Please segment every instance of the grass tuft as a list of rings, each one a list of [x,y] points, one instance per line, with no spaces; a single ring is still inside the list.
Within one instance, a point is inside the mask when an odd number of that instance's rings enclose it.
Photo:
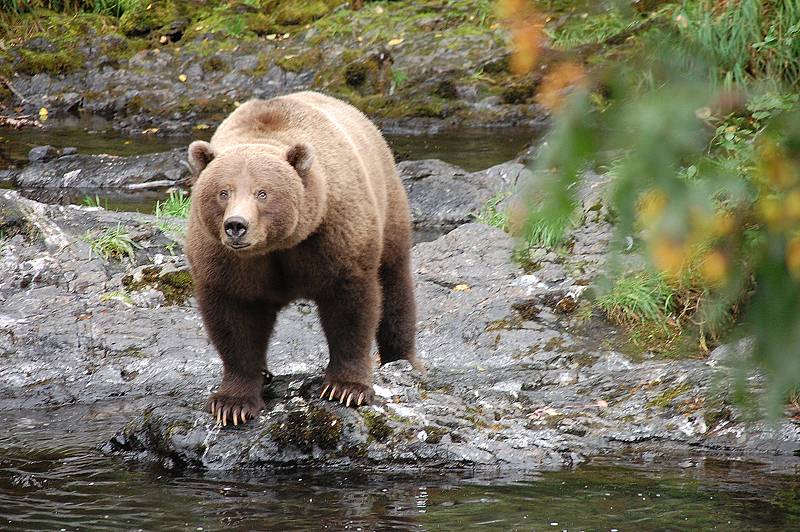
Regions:
[[[94,237],[87,233],[85,239],[95,254],[101,257],[105,260],[114,259],[121,260],[125,258],[133,259],[135,256],[135,249],[139,247],[131,238],[127,231],[119,224],[114,228],[110,228],[106,230],[99,235]]]
[[[167,216],[179,218],[187,218],[191,204],[191,198],[183,191],[171,191],[167,199],[163,201],[157,201],[154,213],[156,217],[162,217]]]

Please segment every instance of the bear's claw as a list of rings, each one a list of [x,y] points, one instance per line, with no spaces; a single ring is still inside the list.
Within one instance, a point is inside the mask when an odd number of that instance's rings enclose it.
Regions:
[[[217,393],[211,396],[207,404],[207,408],[215,419],[216,423],[226,427],[229,419],[235,426],[246,423],[250,419],[254,419],[265,406],[263,399],[259,397],[255,398],[235,397]]]
[[[355,407],[371,404],[374,398],[374,393],[372,386],[351,382],[325,383],[320,393],[320,398],[324,398],[331,401],[336,401],[348,407],[352,405]]]

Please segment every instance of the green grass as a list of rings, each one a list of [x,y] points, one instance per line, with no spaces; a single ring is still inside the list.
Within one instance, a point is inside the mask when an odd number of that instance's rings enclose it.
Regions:
[[[569,238],[566,234],[566,229],[572,224],[571,219],[555,218],[556,219],[544,218],[538,218],[527,225],[524,231],[523,237],[528,247],[543,247],[549,249],[554,249],[567,242]]]
[[[135,256],[135,251],[139,246],[131,238],[127,231],[119,224],[114,228],[107,229],[97,236],[93,236],[89,233],[84,237],[93,252],[105,260],[114,259],[121,260],[125,258],[133,259]]]
[[[504,192],[499,192],[489,199],[479,212],[474,217],[474,221],[504,230],[508,229],[508,215],[506,211],[498,209],[498,205],[510,196],[510,193]]]
[[[640,324],[646,322],[663,323],[666,317],[672,309],[673,299],[673,292],[662,274],[644,271],[626,274],[616,279],[610,290],[597,298],[596,303],[606,314],[612,320],[621,324]]]
[[[160,218],[165,216],[181,218],[187,218],[191,204],[191,198],[183,191],[173,191],[169,193],[168,198],[163,201],[157,201],[154,212],[155,216]]]
[[[88,195],[83,198],[81,202],[83,206],[91,207],[106,208],[107,210],[107,200],[101,200],[96,193],[93,197]]]

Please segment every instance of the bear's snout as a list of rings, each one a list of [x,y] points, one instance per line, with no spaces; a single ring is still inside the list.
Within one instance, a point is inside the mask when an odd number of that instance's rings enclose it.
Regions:
[[[247,221],[243,218],[239,216],[233,216],[228,218],[224,222],[224,227],[226,235],[233,240],[239,240],[247,233],[248,225]]]

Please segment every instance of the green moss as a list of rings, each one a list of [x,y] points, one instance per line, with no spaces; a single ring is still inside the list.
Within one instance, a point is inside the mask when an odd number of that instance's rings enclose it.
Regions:
[[[163,27],[171,21],[176,15],[174,3],[169,1],[163,2],[148,2],[139,0],[133,8],[126,10],[119,19],[119,28],[121,32],[128,36],[144,36],[149,34],[155,30]]]
[[[210,56],[204,60],[201,64],[203,71],[207,73],[210,72],[218,72],[230,70],[228,64],[223,60],[217,56]]]
[[[83,64],[83,56],[77,51],[37,52],[29,50],[20,50],[20,59],[15,68],[18,72],[31,75],[40,73],[63,74],[71,72],[80,68]]]
[[[332,9],[341,5],[341,2],[336,0],[290,0],[288,1],[274,2],[274,4],[278,4],[274,12],[275,22],[282,25],[289,26],[305,25],[318,19],[329,13]]]
[[[509,85],[502,89],[501,96],[503,103],[510,104],[521,104],[526,103],[534,96],[535,90],[535,84],[523,82],[519,82],[514,84]]]
[[[372,410],[367,410],[362,413],[362,417],[367,427],[369,435],[379,442],[384,442],[392,434],[392,430],[389,426],[385,417],[378,413]]]
[[[342,432],[342,424],[340,419],[327,410],[315,407],[309,407],[308,411],[294,411],[289,413],[285,422],[273,425],[269,430],[270,436],[280,445],[297,447],[306,452],[310,452],[314,446],[327,450],[336,448],[341,438]]]
[[[647,407],[656,407],[667,408],[677,398],[691,389],[691,385],[688,383],[684,383],[684,384],[668,389],[658,396],[647,403]]]
[[[122,280],[122,284],[129,292],[139,291],[146,288],[153,288],[159,291],[163,294],[167,304],[183,304],[193,294],[193,282],[189,270],[176,270],[164,272],[159,266],[150,266],[142,270],[140,279],[134,279],[133,275],[126,275]]]
[[[297,55],[293,54],[287,55],[280,58],[276,59],[275,63],[284,70],[296,73],[314,69],[320,62],[322,58],[321,52],[315,48]]]

